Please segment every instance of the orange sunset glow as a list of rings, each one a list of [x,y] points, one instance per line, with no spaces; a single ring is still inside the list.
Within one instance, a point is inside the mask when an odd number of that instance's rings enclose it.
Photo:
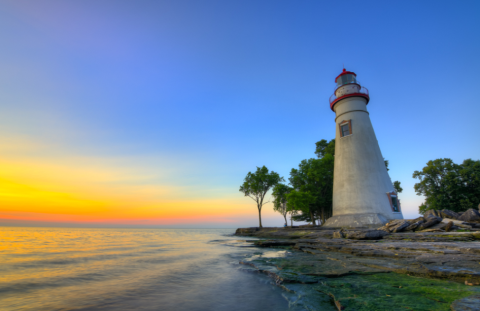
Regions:
[[[5,156],[0,159],[0,218],[7,220],[37,222],[77,223],[131,225],[161,225],[207,223],[234,223],[241,219],[248,219],[255,211],[250,203],[240,195],[229,196],[219,194],[216,198],[200,197],[198,187],[152,183],[155,175],[163,172],[153,172],[141,167],[129,167],[135,159],[104,159],[73,156],[43,156],[32,159],[27,155],[45,151],[46,147],[24,141],[22,144],[3,146],[1,150]],[[167,169],[164,174],[169,174]]]

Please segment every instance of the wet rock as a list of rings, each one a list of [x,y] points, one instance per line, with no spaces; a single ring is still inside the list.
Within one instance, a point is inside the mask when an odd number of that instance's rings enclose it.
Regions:
[[[426,229],[442,221],[443,220],[441,217],[431,216],[432,217],[428,217],[426,222],[419,225],[416,230],[417,231]]]
[[[382,230],[367,230],[369,231],[364,231],[348,233],[346,234],[346,238],[350,239],[359,240],[376,240],[381,239],[385,236],[389,234],[388,233]]]
[[[480,294],[476,294],[471,296],[454,301],[451,305],[451,310],[454,311],[476,311],[480,310]]]
[[[254,241],[254,244],[257,246],[268,247],[275,247],[288,246],[292,246],[296,244],[296,241],[286,240],[260,240],[258,241]]]
[[[476,210],[472,209],[468,209],[468,210],[464,212],[461,216],[458,217],[458,219],[466,222],[476,223],[480,223],[480,212]]]

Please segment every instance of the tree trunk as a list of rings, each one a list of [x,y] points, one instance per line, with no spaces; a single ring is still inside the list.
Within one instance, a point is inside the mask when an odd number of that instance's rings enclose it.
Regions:
[[[314,216],[312,212],[310,212],[311,219],[312,221],[312,225],[315,226],[316,224]]]
[[[292,219],[293,215],[291,213],[291,227],[293,227],[293,217]]]
[[[288,224],[287,217],[286,219],[286,214],[284,214],[285,224],[286,226]]]
[[[261,214],[261,209],[260,208],[258,209],[259,213],[259,227],[262,228],[264,227],[262,227]]]

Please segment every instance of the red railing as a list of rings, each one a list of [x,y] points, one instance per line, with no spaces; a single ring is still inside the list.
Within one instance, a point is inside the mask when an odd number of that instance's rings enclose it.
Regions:
[[[357,93],[347,94],[343,96],[342,96],[339,98],[346,97],[350,97],[355,94],[363,94],[369,96],[369,93],[367,88],[363,87],[361,87],[359,91]],[[335,93],[330,97],[329,102],[331,104],[336,100],[337,100]],[[336,87],[335,91],[337,89]]]

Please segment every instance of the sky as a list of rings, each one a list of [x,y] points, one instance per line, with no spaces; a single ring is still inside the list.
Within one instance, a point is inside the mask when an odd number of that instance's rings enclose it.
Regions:
[[[457,163],[469,158],[479,160],[480,141],[476,130],[480,109],[478,80],[480,76],[480,1],[318,1],[250,0],[94,1],[4,0],[0,5],[0,225],[33,226],[160,227],[171,228],[232,228],[259,225],[256,203],[238,191],[247,172],[264,165],[288,179],[290,170],[298,166],[301,160],[314,157],[315,142],[335,137],[335,118],[328,101],[334,90],[336,76],[345,68],[356,73],[358,81],[370,91],[369,113],[383,155],[389,162],[391,180],[400,180],[403,190],[400,195],[404,218],[415,218],[423,198],[415,194],[413,172],[422,169],[430,159],[450,158]],[[268,202],[262,212],[263,226],[282,226],[283,218]]]

